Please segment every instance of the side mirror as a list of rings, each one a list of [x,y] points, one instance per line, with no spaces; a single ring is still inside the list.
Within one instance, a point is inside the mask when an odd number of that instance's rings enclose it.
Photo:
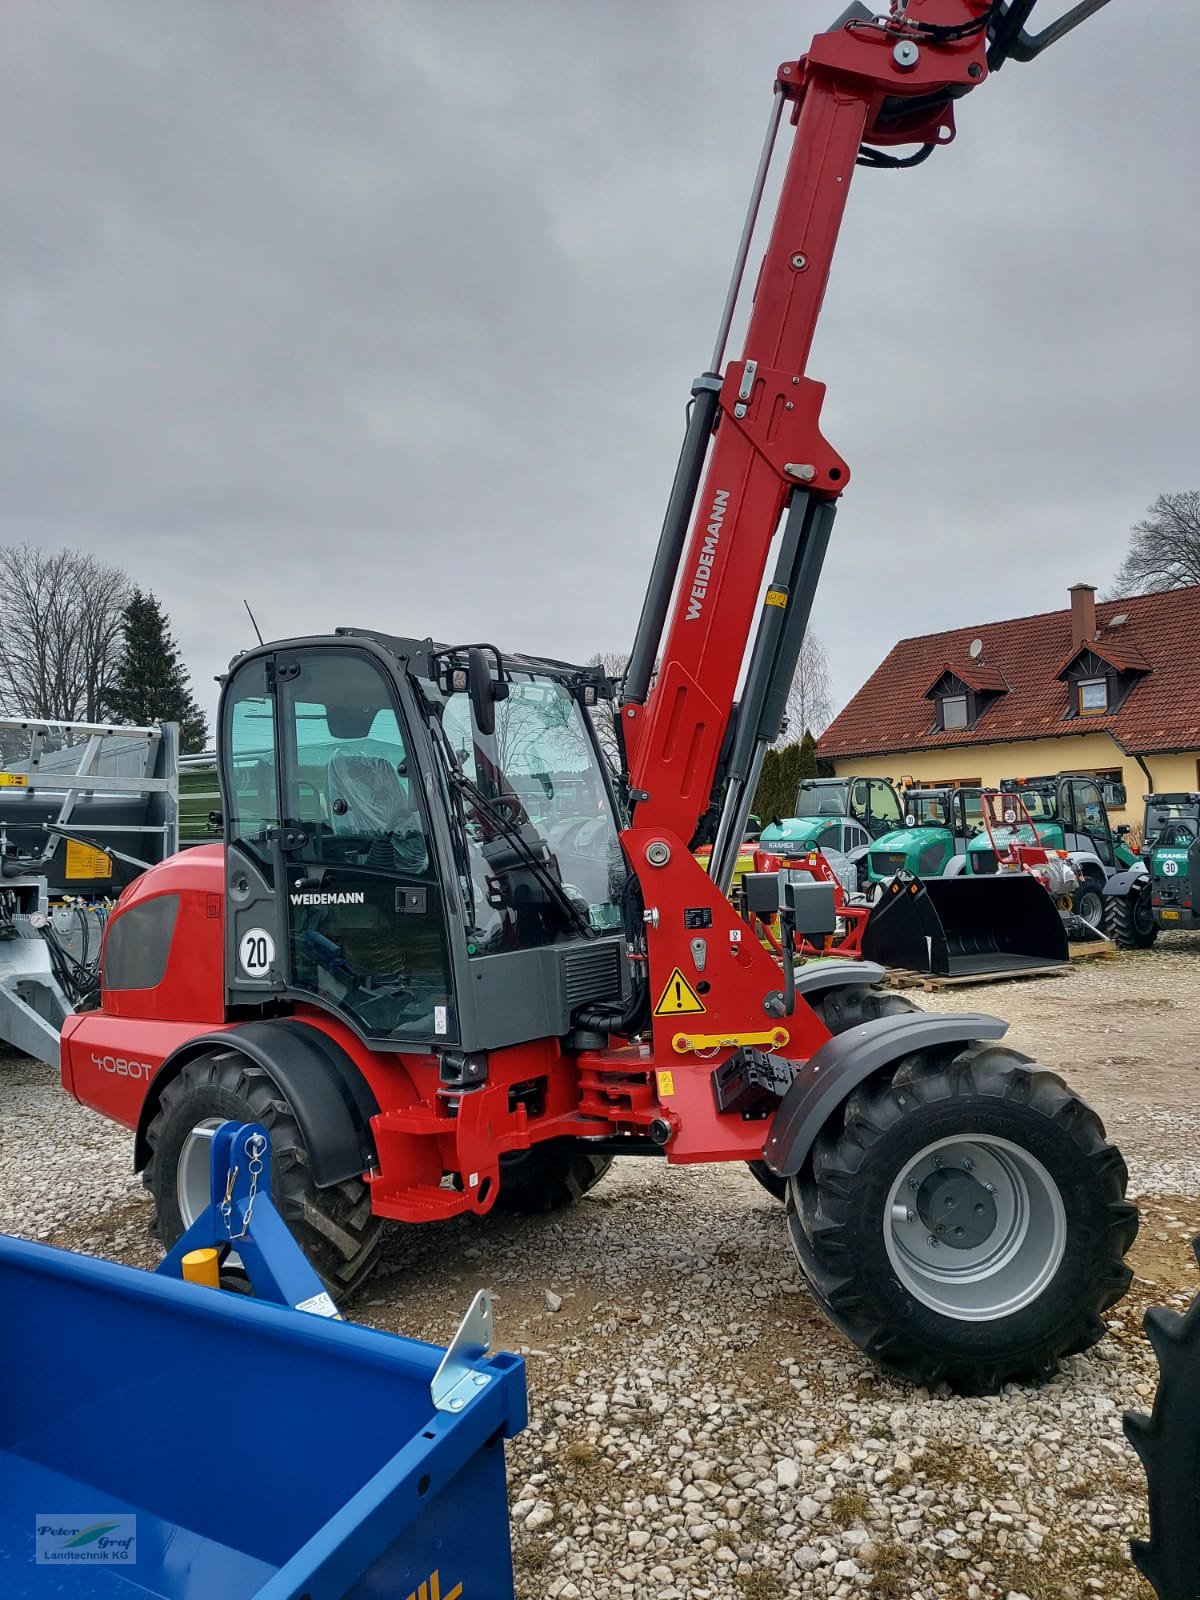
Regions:
[[[1122,823],[1118,825],[1114,831],[1118,837],[1124,837],[1129,835],[1132,830],[1131,825]]]
[[[489,736],[495,732],[495,709],[492,679],[487,657],[481,649],[473,647],[468,650],[468,693],[476,726],[481,734]]]

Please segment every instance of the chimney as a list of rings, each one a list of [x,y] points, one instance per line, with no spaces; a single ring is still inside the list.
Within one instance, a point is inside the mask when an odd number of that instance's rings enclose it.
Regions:
[[[1097,631],[1095,596],[1096,590],[1094,585],[1079,583],[1070,587],[1072,640],[1073,646],[1078,647],[1094,641]]]

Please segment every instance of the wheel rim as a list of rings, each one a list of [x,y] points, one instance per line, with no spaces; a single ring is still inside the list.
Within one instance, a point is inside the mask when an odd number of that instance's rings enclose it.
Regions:
[[[967,1322],[992,1321],[1013,1314],[1037,1299],[1058,1271],[1066,1250],[1066,1216],[1059,1189],[1042,1163],[1025,1149],[995,1136],[978,1134],[945,1139],[929,1144],[905,1164],[892,1188],[884,1223],[887,1254],[901,1284],[920,1302],[944,1316]]]
[[[1099,925],[1103,916],[1103,897],[1095,888],[1081,892],[1077,906],[1077,914],[1085,921],[1093,925]]]
[[[224,1120],[216,1117],[205,1119],[197,1124],[185,1139],[177,1162],[177,1204],[186,1231],[211,1203],[211,1153],[213,1136]]]

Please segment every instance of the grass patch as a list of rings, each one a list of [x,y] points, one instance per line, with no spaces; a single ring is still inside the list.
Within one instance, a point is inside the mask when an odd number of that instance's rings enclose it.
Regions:
[[[550,1553],[555,1538],[533,1534],[527,1538],[515,1538],[513,1542],[513,1564],[516,1600],[544,1600],[547,1582],[552,1575]]]
[[[587,1467],[592,1466],[599,1458],[599,1452],[594,1445],[584,1441],[576,1441],[569,1445],[563,1453],[562,1459],[567,1464],[572,1466]]]
[[[744,1600],[780,1600],[779,1574],[759,1570],[751,1573],[738,1575],[735,1579],[737,1590]]]
[[[1007,1564],[1001,1568],[1005,1578],[1005,1586],[1035,1596],[1037,1600],[1074,1600],[1079,1588],[1073,1583],[1069,1592],[1053,1573],[1048,1571],[1044,1560],[1035,1558],[1022,1551],[1006,1552]]]
[[[872,1600],[907,1600],[912,1592],[914,1573],[910,1564],[908,1552],[900,1544],[890,1543],[877,1547],[870,1568],[871,1583],[870,1592]]]
[[[972,1458],[977,1453],[964,1446],[931,1439],[923,1454],[915,1459],[915,1474],[924,1478],[927,1483],[950,1488],[969,1483],[980,1484],[980,1475]]]
[[[740,1520],[744,1535],[747,1540],[757,1542],[767,1539],[771,1531],[770,1522],[761,1508],[756,1505],[752,1505],[745,1510]]]
[[[846,1528],[857,1522],[865,1521],[869,1508],[868,1495],[862,1489],[842,1489],[834,1492],[828,1504],[829,1513],[832,1519],[842,1527]]]

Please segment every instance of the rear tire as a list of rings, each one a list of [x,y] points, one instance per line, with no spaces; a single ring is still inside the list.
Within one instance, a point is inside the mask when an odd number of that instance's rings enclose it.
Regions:
[[[899,994],[891,993],[863,984],[853,984],[840,988],[831,988],[814,996],[810,1006],[834,1036],[859,1023],[882,1017],[915,1011],[919,1009]],[[779,1177],[761,1160],[747,1162],[748,1169],[759,1184],[776,1200],[784,1202],[787,1196],[787,1179]]]
[[[1149,948],[1156,942],[1159,930],[1154,920],[1150,897],[1150,887],[1148,883],[1122,896],[1107,896],[1104,902],[1104,930],[1111,941],[1119,948],[1129,950]]]
[[[146,1132],[152,1155],[142,1177],[155,1202],[151,1230],[168,1249],[176,1243],[206,1201],[207,1183],[198,1194],[194,1174],[203,1168],[204,1151],[196,1130],[218,1121],[257,1122],[271,1135],[272,1201],[315,1269],[335,1297],[355,1287],[369,1271],[382,1236],[383,1220],[372,1214],[369,1191],[361,1178],[349,1179],[327,1188],[317,1188],[312,1179],[307,1152],[291,1107],[267,1073],[236,1051],[213,1051],[190,1060],[163,1090],[159,1107]]]
[[[1196,1489],[1200,1463],[1200,1297],[1182,1315],[1156,1306],[1147,1310],[1143,1323],[1158,1360],[1160,1375],[1152,1415],[1125,1413],[1125,1433],[1140,1459],[1147,1477],[1151,1539],[1131,1541],[1134,1563],[1163,1599],[1200,1594],[1200,1523],[1196,1515]],[[1192,1245],[1200,1258],[1199,1240]]]
[[[945,1382],[963,1393],[994,1393],[1008,1381],[1050,1377],[1061,1357],[1087,1349],[1105,1333],[1101,1315],[1124,1294],[1133,1276],[1123,1259],[1137,1232],[1137,1210],[1124,1200],[1127,1172],[1119,1151],[1106,1143],[1100,1119],[1055,1076],[1001,1046],[972,1045],[951,1060],[942,1053],[909,1055],[850,1094],[840,1115],[820,1135],[809,1162],[789,1187],[789,1225],[796,1254],[821,1308],[840,1330],[882,1367],[923,1387]],[[951,1244],[942,1225],[937,1247],[928,1247],[935,1219],[959,1218],[979,1236],[973,1243]],[[958,1211],[940,1210],[954,1194]],[[990,1192],[980,1178],[994,1176]]]
[[[612,1165],[612,1158],[592,1153],[582,1141],[565,1138],[545,1141],[526,1150],[501,1157],[500,1187],[493,1209],[497,1211],[529,1215],[541,1214],[561,1209],[578,1201],[600,1181]]]

